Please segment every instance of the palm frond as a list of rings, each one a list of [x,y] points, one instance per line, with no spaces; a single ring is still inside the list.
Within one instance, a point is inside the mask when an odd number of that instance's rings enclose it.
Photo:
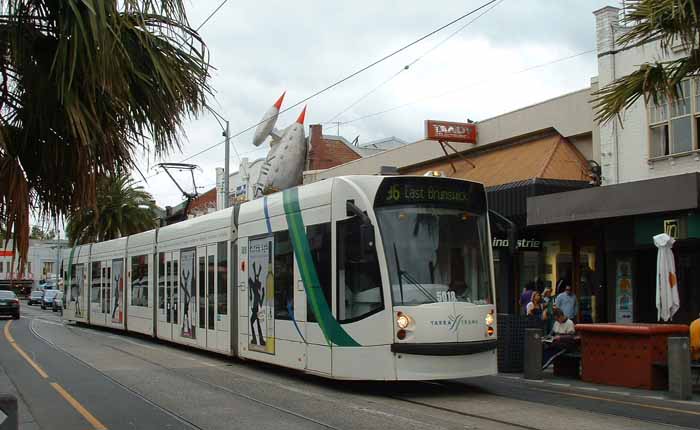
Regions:
[[[95,217],[101,216],[97,210],[96,177],[118,176],[134,167],[136,151],[146,150],[158,158],[180,148],[184,134],[182,128],[184,119],[201,114],[211,93],[207,47],[187,20],[183,0],[65,0],[60,2],[45,0],[6,0],[0,3],[0,161],[21,169],[27,195],[20,199],[16,191],[0,185],[0,217],[22,251],[28,244],[21,219],[34,207],[42,217],[55,218],[91,207]]]

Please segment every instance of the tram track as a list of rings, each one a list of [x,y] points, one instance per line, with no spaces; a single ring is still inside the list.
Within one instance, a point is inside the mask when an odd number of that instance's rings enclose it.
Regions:
[[[213,383],[183,371],[176,371],[165,366],[157,362],[115,346],[100,342],[100,346],[114,350],[157,367],[170,374],[186,378],[197,383],[205,386],[246,400],[257,404],[317,425],[330,430],[346,430],[305,415],[237,391],[221,385]],[[193,429],[204,430],[204,428],[198,426],[186,418],[174,411],[164,407],[148,399],[138,392],[120,382],[104,372],[96,368],[76,355],[45,338],[35,330],[33,324],[29,324],[30,331],[34,336],[56,349],[65,353],[85,365],[90,367],[115,384],[135,395],[146,402],[164,412]],[[87,338],[88,336],[80,330],[76,330],[68,329],[73,333],[82,337]]]

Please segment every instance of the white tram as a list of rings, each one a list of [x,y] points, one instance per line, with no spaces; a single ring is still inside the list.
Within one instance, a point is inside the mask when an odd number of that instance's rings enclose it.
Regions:
[[[68,258],[70,270],[66,290],[66,320],[141,333],[168,341],[296,369],[335,379],[380,380],[428,380],[478,376],[496,373],[495,295],[486,197],[483,185],[466,181],[434,177],[345,176],[294,188],[208,215],[128,237],[74,248]]]

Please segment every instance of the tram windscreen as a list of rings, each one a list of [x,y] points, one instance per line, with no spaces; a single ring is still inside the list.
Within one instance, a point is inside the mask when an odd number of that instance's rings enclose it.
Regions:
[[[387,265],[392,287],[392,297],[394,305],[415,305],[439,302],[461,302],[481,305],[493,303],[490,274],[488,229],[484,189],[481,185],[467,182],[436,178],[393,178],[395,183],[382,184],[375,202],[375,212],[378,219]]]

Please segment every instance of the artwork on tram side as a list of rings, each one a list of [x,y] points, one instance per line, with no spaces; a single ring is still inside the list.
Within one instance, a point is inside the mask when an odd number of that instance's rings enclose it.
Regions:
[[[181,263],[180,282],[181,296],[183,299],[183,312],[180,336],[193,339],[196,339],[196,328],[193,321],[196,321],[196,300],[195,265],[195,254],[196,250],[193,248],[181,252]]]
[[[112,305],[111,318],[113,323],[117,323],[119,324],[123,322],[123,299],[122,301],[124,291],[123,272],[123,266],[124,264],[122,259],[115,259],[112,263],[112,298],[113,296]]]
[[[273,250],[273,236],[266,237],[250,240],[248,250],[248,265],[249,269],[248,282],[248,294],[250,314],[250,349],[273,354],[275,353],[274,336],[274,277],[272,260]]]
[[[79,318],[82,317],[82,313],[81,309],[82,299],[81,301],[82,290],[84,283],[84,272],[82,264],[74,265],[74,270],[73,278],[74,282],[71,283],[71,304],[75,306],[74,311],[74,315]]]

